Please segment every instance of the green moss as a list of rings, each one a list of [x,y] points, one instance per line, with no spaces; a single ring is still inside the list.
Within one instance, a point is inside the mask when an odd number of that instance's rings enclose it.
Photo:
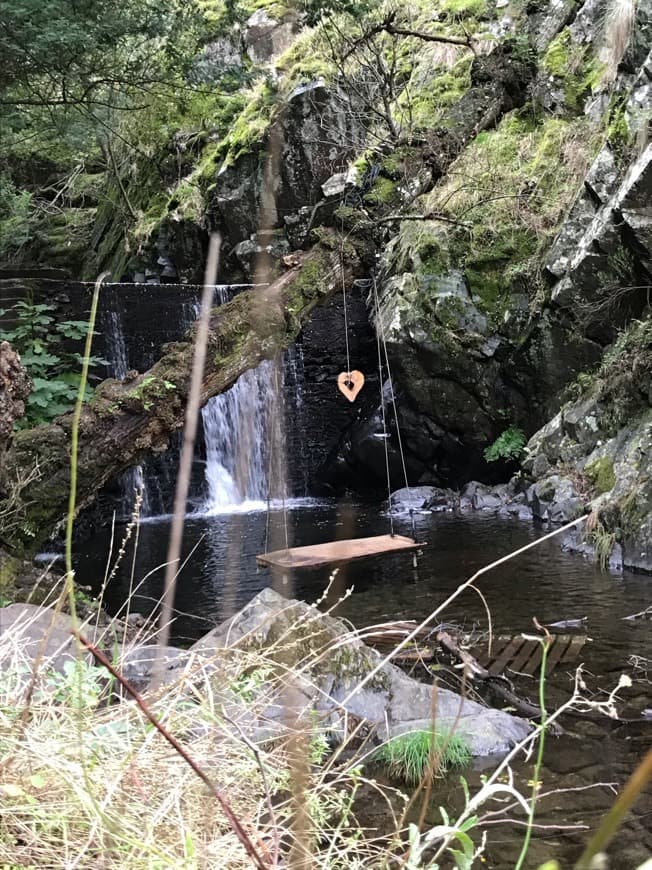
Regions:
[[[569,28],[564,28],[550,43],[543,59],[542,65],[545,71],[554,76],[561,77],[568,74],[571,61],[571,46],[572,40]]]
[[[11,594],[13,588],[21,567],[21,561],[5,553],[0,550],[0,597],[4,598]],[[0,601],[0,607],[4,605]]]
[[[551,75],[561,80],[564,92],[564,98],[567,108],[574,111],[580,110],[584,100],[599,84],[604,70],[604,64],[600,63],[591,53],[590,46],[579,44],[573,40],[571,30],[567,27],[550,43],[542,63],[543,69]]]
[[[283,91],[287,93],[296,87],[319,78],[329,80],[336,71],[327,51],[327,47],[323,46],[319,32],[311,32],[296,39],[293,43],[276,61],[275,67],[283,76]]]
[[[489,10],[488,3],[484,0],[444,0],[442,10],[448,17],[459,20],[476,19],[487,17]]]
[[[167,203],[167,211],[175,211],[178,216],[185,219],[200,222],[205,214],[206,204],[198,183],[190,180],[186,180],[175,188]]]
[[[177,390],[177,385],[166,379],[161,379],[151,375],[145,377],[132,389],[123,397],[118,400],[120,405],[137,403],[146,411],[150,411],[155,402],[167,396],[172,392]]]
[[[379,175],[369,191],[364,195],[364,201],[369,204],[378,205],[385,205],[398,204],[400,201],[400,196],[397,189],[397,182],[384,176]]]
[[[421,283],[428,284],[431,277],[443,275],[448,271],[450,264],[445,236],[440,225],[433,221],[403,221],[396,236],[387,252],[391,271],[396,274],[412,273]]]
[[[584,119],[535,118],[525,113],[513,113],[505,117],[497,129],[480,133],[453,166],[447,177],[425,200],[424,211],[441,211],[469,225],[469,229],[456,228],[448,232],[450,265],[464,270],[476,301],[497,324],[501,323],[514,291],[522,292],[538,285],[533,276],[538,274],[540,258],[556,233],[599,146],[599,135],[591,131]]]
[[[585,467],[584,472],[586,476],[592,484],[597,494],[608,492],[613,488],[616,482],[613,463],[611,459],[607,457],[601,457]]]
[[[324,252],[304,262],[301,267],[299,274],[292,283],[292,296],[297,298],[297,303],[293,305],[291,299],[287,309],[291,312],[303,307],[303,300],[307,299],[318,298],[322,291],[324,275],[331,269],[327,254]]]
[[[443,121],[447,108],[459,101],[471,86],[471,72],[472,57],[464,56],[449,70],[436,70],[434,75],[421,75],[421,80],[416,84],[411,83],[411,87],[399,98],[399,104],[405,111],[409,112],[414,131],[431,130]],[[419,75],[418,70],[413,79],[418,79]]]
[[[235,119],[228,133],[219,145],[219,151],[227,165],[233,163],[242,155],[262,146],[266,132],[271,122],[275,105],[276,89],[272,83],[265,79],[258,83],[248,96],[245,107]]]

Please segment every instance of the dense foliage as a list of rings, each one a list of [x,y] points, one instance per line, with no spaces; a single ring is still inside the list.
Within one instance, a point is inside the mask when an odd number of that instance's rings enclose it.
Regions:
[[[28,398],[25,417],[18,423],[22,427],[36,425],[47,422],[68,411],[73,407],[79,389],[81,360],[79,353],[71,348],[85,336],[88,328],[86,321],[68,320],[55,320],[56,306],[45,303],[36,304],[29,301],[19,301],[9,309],[0,309],[0,317],[9,316],[13,321],[12,328],[0,330],[0,341],[9,341],[20,354],[22,362],[33,380],[33,389]],[[91,365],[100,365],[105,361],[94,357],[90,359]],[[93,391],[87,386],[88,397]]]

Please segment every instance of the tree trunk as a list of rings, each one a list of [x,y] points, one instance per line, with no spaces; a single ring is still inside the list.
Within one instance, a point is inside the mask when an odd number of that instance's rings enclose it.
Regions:
[[[87,506],[107,482],[149,454],[166,450],[171,434],[183,425],[193,355],[194,325],[181,341],[164,345],[162,357],[150,370],[128,381],[107,380],[98,385],[92,400],[84,407],[79,432],[77,508]],[[268,287],[244,292],[212,312],[201,404],[231,387],[243,372],[280,353],[294,341],[314,308],[362,271],[361,263],[348,244],[344,265],[337,244],[328,247],[318,246],[300,256],[300,264]],[[17,433],[0,470],[0,496],[13,507],[8,517],[0,511],[0,544],[15,554],[31,554],[50,537],[66,515],[70,475],[71,413],[50,424]],[[29,487],[20,485],[29,478]]]

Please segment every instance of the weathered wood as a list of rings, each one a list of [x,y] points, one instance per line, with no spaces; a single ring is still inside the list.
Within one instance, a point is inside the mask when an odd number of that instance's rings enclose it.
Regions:
[[[538,718],[540,714],[540,709],[526,700],[519,697],[515,692],[510,682],[503,676],[493,674],[480,665],[478,661],[466,650],[461,649],[453,637],[448,632],[442,631],[437,633],[437,639],[441,647],[452,656],[464,665],[466,674],[478,691],[484,690],[499,699],[501,703],[505,703],[514,708],[518,715],[528,718]]]
[[[493,676],[502,673],[507,669],[516,672],[532,675],[537,673],[541,665],[543,654],[543,646],[537,639],[530,640],[520,635],[514,637],[508,636],[499,636],[495,641],[491,656],[485,647],[478,656],[479,663]],[[552,636],[547,658],[547,673],[551,672],[558,664],[575,660],[587,639],[586,635],[567,634]]]
[[[551,673],[562,659],[568,648],[572,640],[571,636],[565,635],[559,635],[561,636],[556,636],[548,652],[546,663],[546,675]]]
[[[498,658],[489,665],[488,669],[491,674],[501,674],[517,654],[519,650],[525,641],[523,637],[519,635],[512,638]]]
[[[89,504],[108,481],[142,460],[146,455],[167,449],[170,436],[183,425],[193,355],[195,330],[193,325],[182,341],[165,345],[163,357],[147,372],[125,381],[107,380],[99,385],[91,402],[85,405],[81,421],[77,465],[78,478],[77,501],[79,509]],[[339,245],[334,237],[332,249],[320,246],[298,256],[299,265],[266,287],[244,292],[212,312],[201,398],[202,404],[231,387],[244,372],[258,365],[262,360],[273,358],[293,342],[315,307],[363,272],[353,246],[347,243],[347,253],[342,264]],[[72,415],[67,415],[50,424],[16,433],[0,471],[0,499],[15,491],[21,480],[36,474],[10,525],[0,515],[0,545],[17,554],[36,551],[66,515],[70,478],[70,448]]]
[[[262,565],[279,567],[286,569],[313,567],[350,561],[376,555],[383,555],[396,552],[416,550],[422,546],[410,538],[397,535],[384,535],[350,540],[335,541],[327,543],[287,549],[257,555],[257,562]]]

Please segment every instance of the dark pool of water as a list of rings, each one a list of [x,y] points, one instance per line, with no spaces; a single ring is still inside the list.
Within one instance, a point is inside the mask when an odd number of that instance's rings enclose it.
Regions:
[[[588,688],[600,698],[617,683],[620,672],[636,677],[634,687],[625,691],[627,716],[636,717],[644,707],[652,707],[652,687],[641,672],[631,671],[630,655],[652,658],[650,622],[623,622],[623,617],[646,608],[652,600],[652,578],[642,575],[605,573],[580,557],[562,553],[556,540],[545,542],[484,575],[479,583],[491,611],[495,633],[514,633],[531,630],[533,616],[544,622],[587,616],[590,640],[582,650]],[[526,523],[479,516],[426,515],[415,517],[417,536],[424,543],[416,570],[409,554],[353,562],[338,572],[330,597],[334,601],[345,588],[355,588],[337,611],[359,627],[392,619],[422,619],[478,568],[543,535],[547,530]],[[255,555],[265,550],[266,535],[271,549],[284,546],[286,531],[282,513],[275,513],[269,527],[265,512],[189,518],[185,528],[184,551],[187,562],[179,574],[174,635],[176,642],[192,641],[271,583],[270,571],[256,568]],[[622,784],[651,743],[652,726],[568,719],[566,735],[547,740],[543,789],[580,788],[595,782]],[[109,610],[117,611],[128,595],[132,576],[135,586],[149,574],[133,597],[132,609],[149,614],[161,596],[169,529],[168,521],[144,522],[138,530],[138,544],[134,559],[135,531],[105,598]],[[290,510],[287,514],[287,536],[292,546],[388,532],[388,518],[372,507],[325,503]],[[613,800],[613,792],[606,786],[595,789],[560,793],[542,802],[538,821],[542,824],[585,824],[592,828]],[[649,793],[640,800],[612,852],[612,869],[632,870],[652,852],[652,798]],[[543,829],[534,838],[528,868],[553,856],[570,867],[588,833]],[[77,580],[97,588],[105,572],[109,543],[108,533],[85,543],[77,552]],[[486,866],[497,868],[513,868],[521,832],[511,826],[494,828]],[[476,593],[469,590],[448,608],[445,619],[471,627],[487,628],[485,607]],[[321,596],[329,580],[328,569],[297,572],[287,578],[287,593],[312,601]],[[555,701],[564,699],[572,689],[572,671],[561,667],[550,681],[550,692]],[[453,809],[462,797],[455,778],[448,778],[434,800]],[[411,534],[410,519],[402,516],[394,520],[396,533]],[[531,763],[518,762],[515,769],[524,783],[531,777]],[[479,771],[466,772],[471,787],[479,782]],[[118,548],[123,527],[115,531],[114,553]],[[537,690],[533,682],[529,694],[534,698]]]

